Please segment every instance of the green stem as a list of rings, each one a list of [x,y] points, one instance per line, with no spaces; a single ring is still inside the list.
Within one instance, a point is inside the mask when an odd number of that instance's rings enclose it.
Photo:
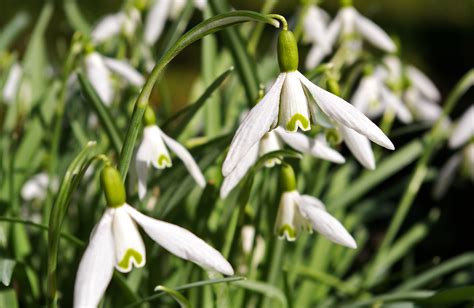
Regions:
[[[256,50],[262,34],[264,28],[264,24],[258,24],[255,28],[251,35],[249,39],[248,50],[251,55],[255,55]],[[263,14],[267,14],[271,12],[275,6],[277,2],[277,0],[265,0],[265,1],[261,10],[262,15]]]

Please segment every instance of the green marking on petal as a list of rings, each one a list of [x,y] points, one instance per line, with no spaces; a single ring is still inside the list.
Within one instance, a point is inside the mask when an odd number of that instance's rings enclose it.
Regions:
[[[286,125],[286,129],[293,132],[296,131],[298,126],[303,130],[306,131],[310,129],[310,125],[309,121],[306,117],[299,113],[297,113],[293,115],[293,116],[290,120]],[[299,122],[299,124],[297,127],[297,122]]]
[[[169,157],[163,154],[161,154],[158,158],[158,166],[161,168],[163,168],[171,166],[171,161]]]
[[[125,270],[128,269],[129,265],[131,261],[130,258],[134,258],[136,262],[136,264],[141,264],[142,260],[143,262],[143,257],[139,252],[131,248],[127,250],[123,258],[122,259],[118,264],[119,267]]]
[[[288,240],[293,241],[296,239],[296,230],[291,226],[287,224],[284,225],[279,228],[278,233],[278,234],[280,237],[284,237],[286,233],[286,235]]]

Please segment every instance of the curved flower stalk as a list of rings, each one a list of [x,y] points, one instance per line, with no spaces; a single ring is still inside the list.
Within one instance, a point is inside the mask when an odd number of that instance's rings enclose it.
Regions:
[[[21,190],[21,195],[22,199],[26,201],[37,200],[43,201],[46,197],[48,188],[50,184],[50,179],[47,173],[43,172],[37,174],[32,177],[27,181],[26,181]],[[58,179],[53,177],[51,184],[51,189],[55,192],[58,188]]]
[[[4,85],[2,93],[3,102],[8,105],[14,102],[17,96],[19,87],[20,87],[21,80],[23,73],[23,69],[19,63],[15,62],[11,67]]]
[[[145,20],[144,31],[144,38],[145,42],[149,45],[154,45],[159,38],[163,30],[168,19],[174,20],[180,15],[186,4],[186,0],[155,0],[153,5],[151,7]],[[196,8],[203,10],[207,4],[207,0],[192,0]]]
[[[142,87],[145,81],[143,75],[136,70],[125,60],[119,60],[107,57],[106,57],[95,51],[91,51],[86,55],[84,61],[86,74],[92,85],[97,92],[102,101],[108,106],[110,106],[113,100],[114,94],[114,89],[112,83],[112,72],[118,75],[130,84],[138,88]]]
[[[471,106],[463,115],[455,126],[451,133],[448,143],[449,148],[458,151],[451,156],[441,170],[436,182],[434,189],[434,195],[436,198],[440,198],[444,195],[451,184],[458,170],[459,170],[461,175],[468,177],[470,181],[474,181],[474,106]]]
[[[396,51],[396,46],[390,38],[380,27],[370,20],[359,13],[352,5],[351,0],[341,0],[342,7],[336,16],[328,27],[326,38],[326,44],[321,46],[317,46],[313,52],[318,54],[319,56],[306,63],[306,67],[309,69],[319,64],[319,61],[331,52],[331,48],[327,48],[327,46],[334,47],[338,39],[347,45],[352,54],[357,54],[362,46],[362,38],[370,43],[374,46],[386,52],[391,53]]]
[[[305,41],[312,44],[312,46],[306,58],[306,62],[305,64],[306,68],[311,68],[320,63],[324,56],[330,53],[332,48],[328,41],[327,34],[327,28],[330,21],[330,17],[327,12],[326,12],[316,5],[311,5],[308,10],[307,14],[304,19],[303,28]]]
[[[385,84],[383,78],[384,74],[381,68],[377,68],[374,73],[371,68],[366,70],[365,76],[362,79],[351,100],[351,103],[359,110],[372,119],[379,117],[388,109],[395,113],[397,117],[401,122],[406,124],[412,122],[413,118],[410,112],[397,95],[390,90]]]
[[[101,179],[108,206],[105,212],[93,231],[88,245],[81,260],[76,276],[74,294],[74,307],[78,308],[91,307],[97,307],[112,277],[114,268],[121,272],[130,272],[133,267],[143,267],[146,262],[145,246],[136,226],[137,223],[152,239],[166,250],[179,257],[193,262],[206,269],[228,275],[234,275],[232,267],[222,255],[216,250],[192,233],[178,226],[146,216],[142,214],[126,203],[125,196],[125,190],[120,175],[116,169],[107,165],[102,172]]]
[[[104,16],[94,27],[91,33],[91,39],[95,44],[99,44],[123,33],[127,38],[131,38],[136,32],[137,27],[141,24],[141,18],[140,13],[138,9],[134,7],[127,8],[128,9]]]
[[[368,138],[374,142],[388,149],[394,149],[393,144],[383,132],[369,119],[353,106],[337,96],[315,85],[298,71],[298,51],[295,38],[289,30],[283,30],[280,34],[278,42],[278,58],[281,72],[270,90],[263,98],[247,115],[239,127],[231,143],[229,151],[224,162],[222,172],[224,176],[228,176],[236,167],[239,162],[260,139],[269,131],[279,126],[289,132],[296,132],[299,128],[304,131],[310,130],[311,123],[332,127],[333,123],[352,129]]]
[[[328,160],[332,162],[340,164],[345,162],[344,157],[329,146],[323,136],[312,139],[303,134],[298,132],[294,133],[288,133],[283,129],[279,127],[265,134],[260,141],[253,145],[246,155],[241,159],[232,172],[225,177],[220,190],[220,197],[225,199],[228,195],[237,185],[247,173],[252,166],[254,166],[258,159],[268,153],[282,149],[284,144],[288,145],[292,148],[302,153],[311,155],[315,157]],[[265,161],[265,167],[269,168],[273,167],[277,164],[281,164],[281,160],[277,158],[273,158]]]
[[[280,201],[275,227],[275,231],[280,238],[284,238],[289,241],[294,241],[302,230],[310,232],[314,229],[328,239],[336,243],[353,249],[357,248],[357,244],[353,238],[339,221],[327,212],[323,203],[318,199],[308,195],[300,195],[296,188],[296,181],[293,169],[288,165],[283,165],[281,171],[281,179],[283,192]]]
[[[136,156],[136,161],[135,165],[138,178],[138,184],[139,198],[142,199],[145,197],[147,190],[148,169],[152,166],[158,169],[164,169],[172,166],[171,158],[167,146],[181,159],[193,178],[200,187],[205,187],[206,181],[199,167],[189,152],[180,144],[165,134],[156,124],[156,119],[153,110],[148,106],[144,118],[144,124],[143,139],[138,149]]]

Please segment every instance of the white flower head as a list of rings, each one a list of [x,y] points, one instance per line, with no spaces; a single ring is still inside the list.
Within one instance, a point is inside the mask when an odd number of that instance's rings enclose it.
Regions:
[[[143,135],[143,139],[138,149],[136,156],[136,167],[138,178],[139,199],[143,199],[147,191],[147,184],[148,170],[151,165],[158,169],[163,169],[171,166],[172,164],[171,158],[167,146],[181,159],[193,178],[200,187],[204,187],[206,183],[205,179],[199,167],[185,147],[165,134],[157,125],[148,125],[144,128]]]
[[[281,177],[283,185],[283,192],[280,200],[275,227],[275,231],[280,238],[285,238],[289,241],[294,241],[302,230],[312,232],[313,228],[328,239],[338,244],[355,249],[357,246],[355,241],[340,222],[326,211],[324,204],[319,199],[306,195],[300,195],[296,189],[293,170],[287,165],[282,167],[282,172]]]
[[[80,263],[76,277],[74,295],[74,307],[97,307],[112,277],[114,267],[121,272],[129,272],[134,267],[143,267],[146,262],[146,256],[145,247],[136,225],[137,224],[157,243],[165,249],[178,257],[191,261],[206,269],[228,275],[234,275],[232,267],[219,252],[192,233],[178,226],[143,215],[125,202],[125,191],[118,171],[111,167],[105,167],[102,175],[102,182],[108,203],[108,207],[99,222],[95,227]],[[108,177],[104,180],[104,171]]]
[[[270,90],[254,108],[247,115],[239,127],[231,143],[229,151],[224,162],[222,172],[224,176],[228,176],[236,167],[243,157],[247,155],[252,147],[269,131],[279,126],[289,132],[296,132],[299,128],[304,131],[310,130],[310,123],[326,126],[334,124],[348,127],[365,136],[374,142],[389,149],[394,149],[393,144],[383,132],[370,120],[353,106],[337,96],[315,85],[297,70],[298,63],[296,42],[291,32],[284,30],[280,33],[279,44],[279,63],[281,72]]]
[[[112,38],[122,33],[128,38],[131,38],[135,33],[137,28],[141,22],[141,17],[139,11],[135,8],[132,7],[126,11],[121,11],[117,13],[107,15],[100,20],[94,27],[91,33],[92,40],[95,44],[99,44]]]
[[[448,144],[451,149],[455,149],[460,147],[468,142],[474,138],[474,105],[471,105],[464,113],[458,121],[451,133]]]
[[[23,70],[20,64],[15,62],[11,67],[2,92],[3,100],[6,104],[10,104],[15,101],[21,81],[22,76],[23,74]]]
[[[321,62],[322,58],[327,54],[330,53],[332,47],[328,41],[327,34],[327,29],[330,19],[329,15],[323,10],[316,5],[313,5],[309,7],[307,14],[304,19],[303,27],[304,33],[304,39],[312,44],[312,46],[307,56],[305,64],[307,68],[312,68]]]
[[[43,172],[35,175],[27,181],[26,181],[21,190],[21,194],[22,198],[26,201],[36,200],[43,200],[45,199],[50,181],[49,177],[47,173]],[[56,191],[58,187],[58,178],[53,178],[51,185],[51,190]]]

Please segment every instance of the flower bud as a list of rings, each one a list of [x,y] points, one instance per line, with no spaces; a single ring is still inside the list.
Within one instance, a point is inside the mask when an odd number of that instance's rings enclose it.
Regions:
[[[296,190],[296,180],[293,168],[288,164],[283,164],[280,173],[281,189],[285,192],[292,191]]]
[[[119,207],[125,204],[126,200],[125,193],[125,188],[120,174],[117,169],[107,164],[103,169],[101,173],[101,181],[104,192],[107,202],[107,206],[112,207]]]
[[[153,110],[150,106],[147,106],[143,117],[143,121],[145,128],[146,126],[155,125],[156,123],[156,118],[155,114]]]
[[[287,30],[282,30],[279,35],[278,40],[278,44],[277,48],[278,52],[278,60],[281,73],[282,72],[287,72],[296,71],[298,68],[298,60],[299,62],[298,54],[298,50],[296,38],[292,32]]]

